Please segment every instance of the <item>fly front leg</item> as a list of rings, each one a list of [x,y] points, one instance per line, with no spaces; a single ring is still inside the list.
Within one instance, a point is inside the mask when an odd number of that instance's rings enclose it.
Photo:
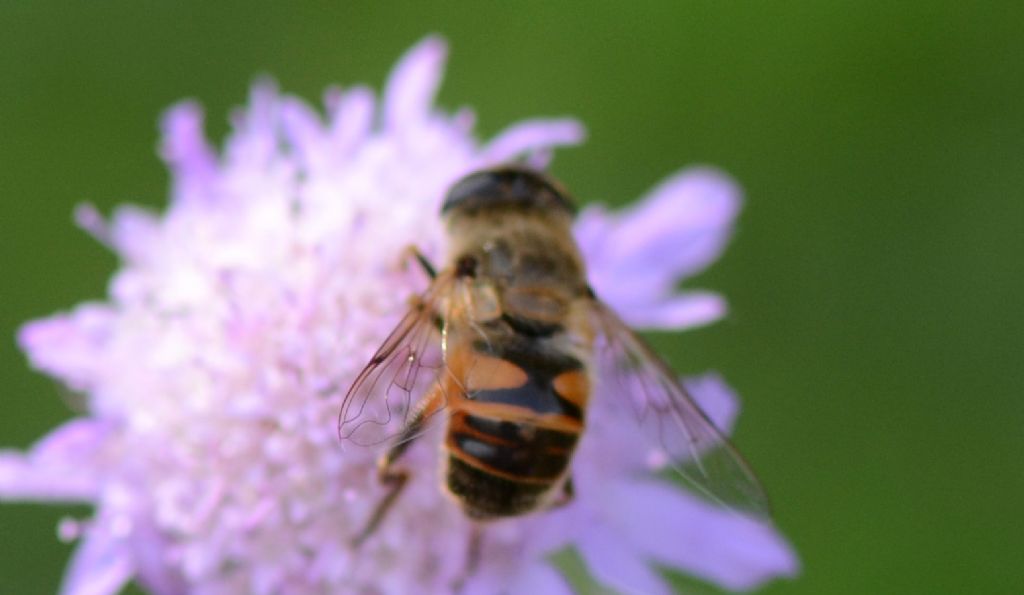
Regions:
[[[424,254],[414,245],[410,245],[404,250],[405,254],[403,260],[410,258],[414,258],[430,279],[433,280],[437,277],[437,272],[436,268]]]
[[[411,478],[410,471],[397,465],[398,460],[418,437],[422,434],[426,421],[444,405],[442,388],[438,385],[418,402],[411,417],[404,426],[395,443],[378,461],[378,479],[385,488],[386,492],[374,509],[364,528],[355,535],[351,541],[353,547],[358,548],[374,533]]]

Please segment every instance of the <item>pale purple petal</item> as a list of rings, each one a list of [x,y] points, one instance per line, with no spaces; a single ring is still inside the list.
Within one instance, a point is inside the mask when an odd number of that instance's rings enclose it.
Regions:
[[[708,170],[685,170],[662,183],[637,205],[628,209],[621,215],[616,237],[619,242],[611,244],[615,249],[609,259],[618,272],[627,272],[637,266],[648,267],[651,274],[659,274],[671,278],[687,277],[699,272],[718,257],[729,237],[733,221],[739,210],[739,190],[732,181],[719,173]]]
[[[700,408],[721,432],[727,435],[731,433],[735,419],[739,411],[739,400],[735,393],[717,373],[710,373],[685,379],[684,384]]]
[[[585,136],[585,129],[578,121],[571,119],[560,119],[542,120],[538,119],[525,121],[511,126],[498,134],[483,150],[483,163],[499,163],[508,161],[520,155],[553,147],[580,144]]]
[[[41,440],[26,454],[13,451],[0,451],[0,500],[26,500],[54,502],[67,502],[86,501],[94,499],[100,490],[102,478],[97,472],[97,465],[94,460],[107,434],[107,427],[101,422],[88,419],[77,419],[64,423]]]
[[[630,296],[615,291],[607,298],[609,304],[613,305],[619,316],[633,328],[642,329],[659,329],[692,328],[707,325],[720,319],[726,314],[728,307],[725,300],[719,295],[711,292],[689,291],[676,296],[657,301],[642,302],[638,300],[628,301]]]
[[[20,329],[18,338],[21,348],[26,352],[33,367],[60,378],[72,390],[84,391],[92,387],[96,379],[97,363],[111,338],[111,322],[117,314],[108,306],[99,304],[86,304],[78,307],[72,314],[60,315],[28,323]]]
[[[105,528],[95,528],[88,531],[85,538],[75,551],[61,586],[61,595],[115,595],[130,581],[134,570],[130,553],[124,541]]]
[[[279,157],[279,138],[277,134],[279,123],[280,97],[276,83],[269,79],[262,79],[251,87],[248,106],[232,113],[231,120],[234,131],[226,147],[227,160],[229,167],[257,170],[261,168],[270,168]]]
[[[183,576],[171,563],[171,558],[168,554],[170,541],[158,531],[150,519],[141,516],[133,522],[131,543],[130,547],[133,565],[136,570],[136,580],[152,595],[174,595],[187,592],[188,588]]]
[[[164,116],[161,123],[162,132],[161,155],[171,171],[173,181],[172,200],[179,201],[210,199],[211,183],[216,176],[217,157],[205,137],[203,129],[204,118],[202,109],[196,102],[186,101],[171,108]]]
[[[667,584],[633,547],[605,525],[599,522],[593,522],[584,533],[577,547],[591,575],[599,582],[627,593],[642,593],[646,595],[671,595],[671,590]]]
[[[86,202],[76,205],[73,216],[76,225],[85,231],[96,240],[109,247],[112,247],[110,232],[108,224],[94,204]]]
[[[610,257],[605,253],[612,248],[606,245],[604,241],[613,230],[615,223],[614,217],[603,204],[590,204],[579,212],[574,223],[573,232],[575,240],[588,261],[607,261]]]
[[[799,564],[792,548],[776,530],[768,524],[726,509],[710,505],[668,484],[656,480],[610,481],[600,496],[606,512],[605,518],[629,545],[659,561],[734,590],[751,589],[772,578],[793,576],[799,571]]]
[[[283,100],[281,106],[281,116],[282,132],[295,153],[299,167],[312,171],[319,171],[328,165],[331,154],[329,148],[326,129],[318,114],[306,103],[295,98],[288,97]]]
[[[587,430],[582,437],[574,463],[573,476],[578,491],[600,490],[605,477],[649,471],[652,467],[650,460],[653,449],[658,445],[643,430],[635,412],[627,401],[599,388],[588,411]]]
[[[574,478],[580,491],[590,490],[599,491],[605,478],[611,475],[631,475],[663,468],[666,448],[680,450],[673,455],[688,456],[690,444],[685,434],[674,434],[665,440],[657,439],[662,433],[658,426],[660,419],[643,410],[634,409],[635,402],[617,391],[602,390],[600,386],[588,411],[588,430],[583,436],[574,468]],[[739,408],[738,397],[715,372],[682,380],[697,404],[719,430],[728,436]],[[682,432],[683,428],[674,428],[670,423],[663,430]]]
[[[130,264],[140,264],[147,263],[159,258],[159,245],[154,240],[159,236],[161,222],[157,215],[148,209],[131,205],[119,206],[114,212],[112,220],[109,225],[111,243],[123,260]]]
[[[423,121],[432,110],[433,100],[439,87],[447,52],[446,43],[440,37],[428,37],[415,46],[404,55],[394,69],[387,82],[384,95],[385,101],[383,108],[384,124],[388,129],[399,131],[408,126],[414,126]]]
[[[670,299],[678,281],[701,270],[719,255],[729,237],[733,221],[739,209],[739,192],[735,185],[724,176],[710,170],[685,170],[655,188],[640,204],[619,213],[609,213],[600,207],[588,207],[579,218],[573,231],[588,262],[591,283],[597,294],[619,312],[627,322],[642,328],[680,328],[694,324],[707,324],[725,313],[721,298],[692,305]]]
[[[327,98],[331,145],[332,150],[339,158],[347,155],[361,142],[369,135],[372,127],[375,108],[374,93],[369,88],[357,86],[343,92],[337,90],[328,94]]]
[[[511,595],[573,595],[572,589],[562,574],[547,563],[541,562],[532,565],[519,575],[515,581],[508,586],[507,592]]]

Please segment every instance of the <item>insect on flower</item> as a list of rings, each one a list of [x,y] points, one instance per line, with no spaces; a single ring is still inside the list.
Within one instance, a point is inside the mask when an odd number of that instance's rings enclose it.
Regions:
[[[767,516],[767,501],[759,482],[734,448],[697,405],[666,364],[589,288],[584,261],[570,231],[575,206],[562,186],[545,175],[520,166],[506,166],[471,173],[451,187],[441,209],[450,243],[447,265],[439,271],[417,251],[413,253],[432,281],[359,375],[345,397],[339,419],[339,436],[360,445],[390,444],[379,461],[379,476],[387,491],[352,542],[357,546],[370,537],[399,497],[412,472],[400,466],[402,454],[436,419],[447,423],[443,447],[445,488],[471,520],[482,522],[566,505],[573,498],[572,455],[585,427],[586,410],[595,382],[611,383],[609,393],[635,414],[621,423],[641,423],[653,445],[694,491],[715,503],[741,512]],[[471,571],[479,540],[480,522],[476,527],[467,568]]]
[[[658,571],[664,567],[739,592],[800,571],[797,554],[773,524],[742,512],[763,507],[763,496],[745,467],[659,362],[586,290],[587,285],[635,329],[680,330],[714,322],[726,313],[726,300],[715,292],[677,286],[715,261],[724,249],[742,205],[740,188],[724,174],[701,167],[672,173],[624,210],[588,205],[568,230],[570,203],[544,176],[514,167],[477,175],[456,187],[441,218],[444,190],[460,172],[520,159],[543,168],[556,148],[581,142],[583,125],[569,118],[524,120],[479,143],[469,108],[451,114],[434,104],[447,54],[444,40],[429,36],[402,57],[379,95],[358,84],[328,90],[323,111],[262,81],[232,119],[222,152],[206,139],[200,105],[187,101],[167,111],[160,146],[173,180],[165,211],[120,206],[108,219],[86,205],[76,211],[77,222],[116,254],[120,263],[105,297],[25,324],[17,338],[32,367],[83,395],[84,410],[24,451],[0,445],[0,505],[8,501],[79,502],[93,507],[87,518],[62,521],[60,535],[78,541],[59,592],[116,595],[132,582],[151,593],[449,593],[461,583],[464,594],[573,592],[551,555],[572,547],[596,583],[619,592],[669,595],[671,588]],[[708,371],[684,385],[721,431],[732,429],[739,399],[717,374]],[[440,265],[430,286],[417,268],[396,269],[396,256],[411,243]],[[414,307],[344,400],[345,390],[396,320],[368,314],[401,312],[412,294]],[[458,464],[476,474],[453,499],[476,516],[465,515],[435,482],[440,462],[455,482]],[[672,483],[674,474],[689,479],[697,498]],[[427,448],[447,427],[451,438],[444,449]],[[384,448],[383,485],[371,473]],[[439,260],[447,222],[451,255]],[[340,445],[331,423],[342,406]]]

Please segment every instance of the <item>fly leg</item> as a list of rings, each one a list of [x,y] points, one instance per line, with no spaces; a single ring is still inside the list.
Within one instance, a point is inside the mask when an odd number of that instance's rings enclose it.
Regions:
[[[477,571],[481,560],[483,531],[483,525],[477,522],[471,522],[469,542],[467,548],[467,553],[466,564],[462,573],[454,583],[453,587],[454,593],[460,593],[463,589],[467,580]]]
[[[562,507],[571,503],[575,495],[575,491],[572,476],[566,478],[563,484],[561,493],[549,503],[548,508],[553,509]]]
[[[438,274],[436,268],[424,254],[414,245],[409,245],[405,250],[405,259],[414,259],[431,281],[435,280]],[[409,301],[410,308],[419,309],[425,307],[420,296],[412,296]],[[434,317],[435,327],[442,332],[444,325],[444,320],[438,313]]]
[[[445,406],[446,401],[442,384],[436,383],[433,389],[418,401],[411,416],[402,429],[396,441],[378,461],[378,479],[385,488],[385,494],[377,504],[364,527],[352,538],[351,543],[354,548],[360,547],[376,530],[400,495],[411,477],[410,471],[395,464],[407,450],[414,440],[421,435],[427,420]],[[437,270],[429,260],[413,245],[406,247],[406,258],[413,257],[432,281],[437,278]],[[415,310],[421,310],[429,306],[420,298],[416,297],[411,300],[410,306]],[[444,321],[436,312],[433,316],[435,326],[441,331],[444,327]]]
[[[395,444],[378,461],[378,479],[387,490],[376,506],[363,529],[359,531],[351,541],[353,547],[358,548],[374,533],[407,484],[411,476],[409,470],[399,466],[395,463],[407,450],[414,440],[420,436],[427,419],[439,410],[444,404],[442,389],[438,385],[418,402],[412,416],[403,428]]]
[[[378,473],[379,481],[386,486],[387,490],[385,495],[377,505],[364,528],[351,540],[351,545],[355,548],[359,548],[375,531],[407,483],[410,476],[409,470],[381,466]]]
[[[431,281],[435,280],[438,274],[436,269],[427,257],[423,255],[415,245],[410,244],[405,248],[402,262],[405,263],[411,258],[416,260],[416,261]],[[420,295],[412,295],[407,303],[411,309],[419,311],[427,306]],[[320,397],[327,397],[335,393],[339,388],[338,383],[332,382],[316,392]],[[443,329],[444,321],[439,314],[434,313],[434,325],[439,331]],[[382,481],[384,481],[382,473]]]
[[[407,259],[409,257],[414,258],[430,279],[433,280],[437,277],[437,271],[434,265],[429,260],[415,245],[409,245],[405,250]]]
[[[405,250],[405,259],[415,259],[426,275],[433,281],[437,278],[438,273],[435,267],[425,255],[423,255],[415,245],[409,245]],[[425,307],[421,296],[414,295],[409,298],[409,304],[410,308],[418,310]],[[435,312],[433,318],[436,329],[443,334],[445,323],[441,315]]]

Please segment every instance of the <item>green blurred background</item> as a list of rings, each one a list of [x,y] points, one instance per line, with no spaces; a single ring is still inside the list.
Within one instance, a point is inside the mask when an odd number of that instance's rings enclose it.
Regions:
[[[0,255],[3,271],[0,346],[4,397],[0,425],[0,446],[26,447],[70,414],[53,383],[29,370],[13,339],[20,323],[102,295],[116,260],[71,223],[72,208],[90,200],[106,212],[120,202],[164,206],[168,179],[155,153],[157,115],[179,98],[196,97],[206,106],[211,137],[221,141],[229,108],[242,103],[256,74],[272,73],[285,89],[317,102],[328,83],[381,82],[398,55],[429,31],[445,34],[453,49],[440,105],[475,107],[483,136],[526,116],[575,114],[588,125],[590,141],[557,157],[554,170],[579,196],[614,203],[629,201],[683,164],[712,163],[733,174],[747,190],[746,208],[725,259],[690,285],[721,290],[732,302],[732,316],[724,323],[683,335],[654,337],[681,371],[721,370],[745,400],[737,440],[771,492],[779,524],[803,556],[804,572],[796,581],[771,584],[765,593],[1024,593],[1024,417],[1022,355],[1024,276],[1024,3],[900,2],[750,2],[574,3],[466,4],[297,2],[124,2],[5,2],[0,5]],[[85,509],[0,504],[0,593],[54,592],[71,547],[55,539],[57,520]]]

